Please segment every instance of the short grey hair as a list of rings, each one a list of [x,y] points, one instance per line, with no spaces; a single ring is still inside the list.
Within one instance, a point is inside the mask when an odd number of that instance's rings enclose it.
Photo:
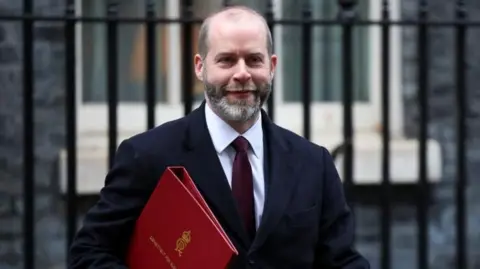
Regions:
[[[269,28],[268,24],[262,14],[253,9],[249,7],[238,5],[233,6],[229,6],[222,9],[208,16],[203,22],[201,26],[199,31],[198,44],[198,52],[203,59],[207,56],[209,48],[208,43],[209,29],[210,23],[212,18],[217,15],[226,11],[232,10],[236,10],[245,11],[259,17],[263,22],[265,26],[267,37],[266,35],[267,45],[267,51],[270,57],[273,53],[273,40],[271,32]]]

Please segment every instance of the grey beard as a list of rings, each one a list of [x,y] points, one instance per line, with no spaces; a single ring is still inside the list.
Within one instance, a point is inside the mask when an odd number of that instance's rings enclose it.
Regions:
[[[268,84],[261,88],[257,88],[254,92],[255,96],[255,101],[253,104],[249,104],[247,100],[240,100],[233,103],[228,102],[225,96],[225,87],[218,88],[204,80],[205,88],[205,94],[213,110],[223,119],[227,121],[238,122],[245,122],[257,117],[260,112],[262,106],[269,97],[272,85]]]

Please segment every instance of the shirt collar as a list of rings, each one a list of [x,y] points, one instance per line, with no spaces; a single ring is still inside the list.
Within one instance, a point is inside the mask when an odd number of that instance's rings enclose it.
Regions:
[[[261,112],[259,117],[253,126],[243,134],[240,134],[224,121],[216,114],[211,109],[208,104],[205,104],[205,110],[206,122],[208,130],[212,139],[213,144],[217,153],[223,152],[238,136],[242,136],[247,139],[251,146],[253,152],[256,157],[261,156],[263,145],[263,133],[261,121]]]

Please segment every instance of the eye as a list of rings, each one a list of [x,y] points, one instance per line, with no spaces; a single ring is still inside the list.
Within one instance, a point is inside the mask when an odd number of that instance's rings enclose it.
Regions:
[[[259,64],[263,63],[263,58],[259,56],[253,56],[249,58],[249,62],[253,63],[254,64]]]
[[[230,56],[227,56],[219,58],[218,62],[225,63],[230,63],[234,62],[234,58]]]

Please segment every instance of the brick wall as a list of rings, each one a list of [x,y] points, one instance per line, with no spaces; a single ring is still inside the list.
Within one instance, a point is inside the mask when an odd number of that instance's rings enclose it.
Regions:
[[[429,33],[430,46],[428,51],[430,62],[429,96],[430,112],[429,136],[441,144],[443,160],[442,183],[435,187],[434,196],[434,205],[429,208],[429,239],[430,268],[440,269],[455,268],[455,254],[456,234],[455,217],[456,213],[455,204],[456,159],[455,84],[455,30],[451,27],[431,29]],[[479,116],[475,106],[478,101],[478,87],[480,71],[480,55],[477,48],[480,40],[480,31],[474,28],[468,32],[467,74],[468,80],[468,119],[467,166],[469,181],[467,193],[467,221],[469,230],[467,234],[470,268],[480,268],[480,201],[478,197],[480,182],[478,178],[480,171],[480,144],[478,138]],[[419,119],[416,95],[418,90],[417,63],[418,59],[416,38],[418,33],[414,27],[404,27],[403,32],[403,80],[404,116],[405,130],[409,137],[416,137]],[[402,206],[394,209],[393,234],[392,238],[393,254],[393,269],[417,268],[417,234],[416,211],[414,207]],[[376,208],[360,207],[357,212],[360,246],[371,259],[373,268],[379,268],[381,216]],[[455,0],[434,0],[429,2],[429,11],[431,18],[435,20],[454,19]],[[403,19],[415,19],[418,11],[416,0],[401,0]],[[480,2],[468,2],[468,13],[470,18],[477,18],[480,14]]]
[[[62,25],[53,23],[36,25],[35,62],[35,101],[36,205],[36,246],[37,268],[64,268],[65,250],[65,232],[63,202],[57,193],[58,179],[55,168],[58,150],[64,144],[64,91],[63,87],[64,55]],[[21,47],[22,41],[21,24],[0,22],[0,269],[22,269],[22,236],[21,223],[22,213],[22,90]],[[450,29],[432,30],[430,34],[432,44],[429,51],[431,57],[430,80],[431,123],[429,127],[430,136],[441,142],[444,160],[443,183],[436,187],[435,195],[436,201],[431,210],[429,227],[431,268],[452,268],[455,257],[455,216],[454,191],[455,167],[454,76],[454,32]],[[480,248],[480,201],[472,194],[480,192],[480,185],[475,176],[480,174],[480,144],[474,135],[479,126],[478,113],[474,106],[479,94],[475,93],[480,70],[480,55],[474,47],[480,39],[478,29],[469,32],[468,73],[468,85],[470,89],[468,159],[468,170],[470,179],[468,202],[469,243],[471,268],[480,267]],[[405,207],[395,207],[393,227],[394,269],[416,268],[416,235],[415,208]],[[416,70],[416,32],[412,27],[403,31],[403,53],[404,65],[403,69],[405,116],[406,131],[411,137],[415,136],[418,120],[416,100],[417,83]],[[378,209],[362,206],[357,209],[359,246],[372,261],[373,268],[378,268],[380,240],[380,217]],[[430,3],[431,16],[435,18],[453,18],[454,0],[435,0]],[[35,11],[44,14],[61,14],[63,10],[63,1],[49,0],[36,0]],[[21,1],[0,0],[0,13],[20,12]],[[404,19],[416,16],[416,0],[401,0]],[[470,18],[480,14],[480,3],[469,3]]]
[[[34,56],[35,102],[35,177],[36,185],[35,215],[37,268],[48,269],[61,264],[65,257],[64,225],[63,208],[56,191],[58,183],[55,166],[57,154],[64,142],[64,84],[63,80],[64,64],[63,26],[59,23],[37,23],[35,30]],[[22,93],[23,78],[22,63],[22,24],[15,22],[0,22],[0,29],[0,269],[22,268],[22,216],[23,212],[22,183],[23,169],[22,148],[23,144]],[[48,0],[35,0],[34,11],[43,14],[62,14],[64,1]],[[12,0],[0,0],[0,12],[6,14],[19,13],[22,9],[22,1]]]
[[[456,235],[455,228],[455,199],[456,165],[456,145],[455,80],[455,30],[451,28],[432,29],[429,35],[431,42],[429,50],[429,56],[431,60],[429,97],[430,105],[430,115],[429,135],[442,144],[443,163],[443,183],[436,188],[436,203],[431,209],[429,228],[432,268],[454,268]],[[480,189],[480,182],[478,176],[480,172],[480,144],[478,138],[479,116],[475,109],[478,98],[478,86],[480,70],[480,55],[477,50],[480,39],[479,28],[472,28],[468,31],[467,48],[466,71],[468,92],[467,125],[467,172],[469,183],[467,190],[467,221],[469,228],[467,234],[470,268],[480,268],[480,200],[477,195]],[[451,0],[431,1],[429,9],[432,19],[454,19],[455,1]],[[405,100],[406,123],[418,122],[414,101],[414,91],[404,90]],[[480,14],[480,2],[471,0],[468,4],[467,12],[470,19],[478,18]],[[414,60],[417,56],[414,52],[408,54],[404,68],[405,73],[410,74],[415,68]],[[416,14],[416,0],[403,1],[405,14]],[[417,90],[413,83],[416,77],[406,75],[404,80],[408,83],[406,89]],[[410,39],[415,31],[409,31],[408,37],[406,41]],[[417,129],[407,124],[407,129],[414,130]]]

